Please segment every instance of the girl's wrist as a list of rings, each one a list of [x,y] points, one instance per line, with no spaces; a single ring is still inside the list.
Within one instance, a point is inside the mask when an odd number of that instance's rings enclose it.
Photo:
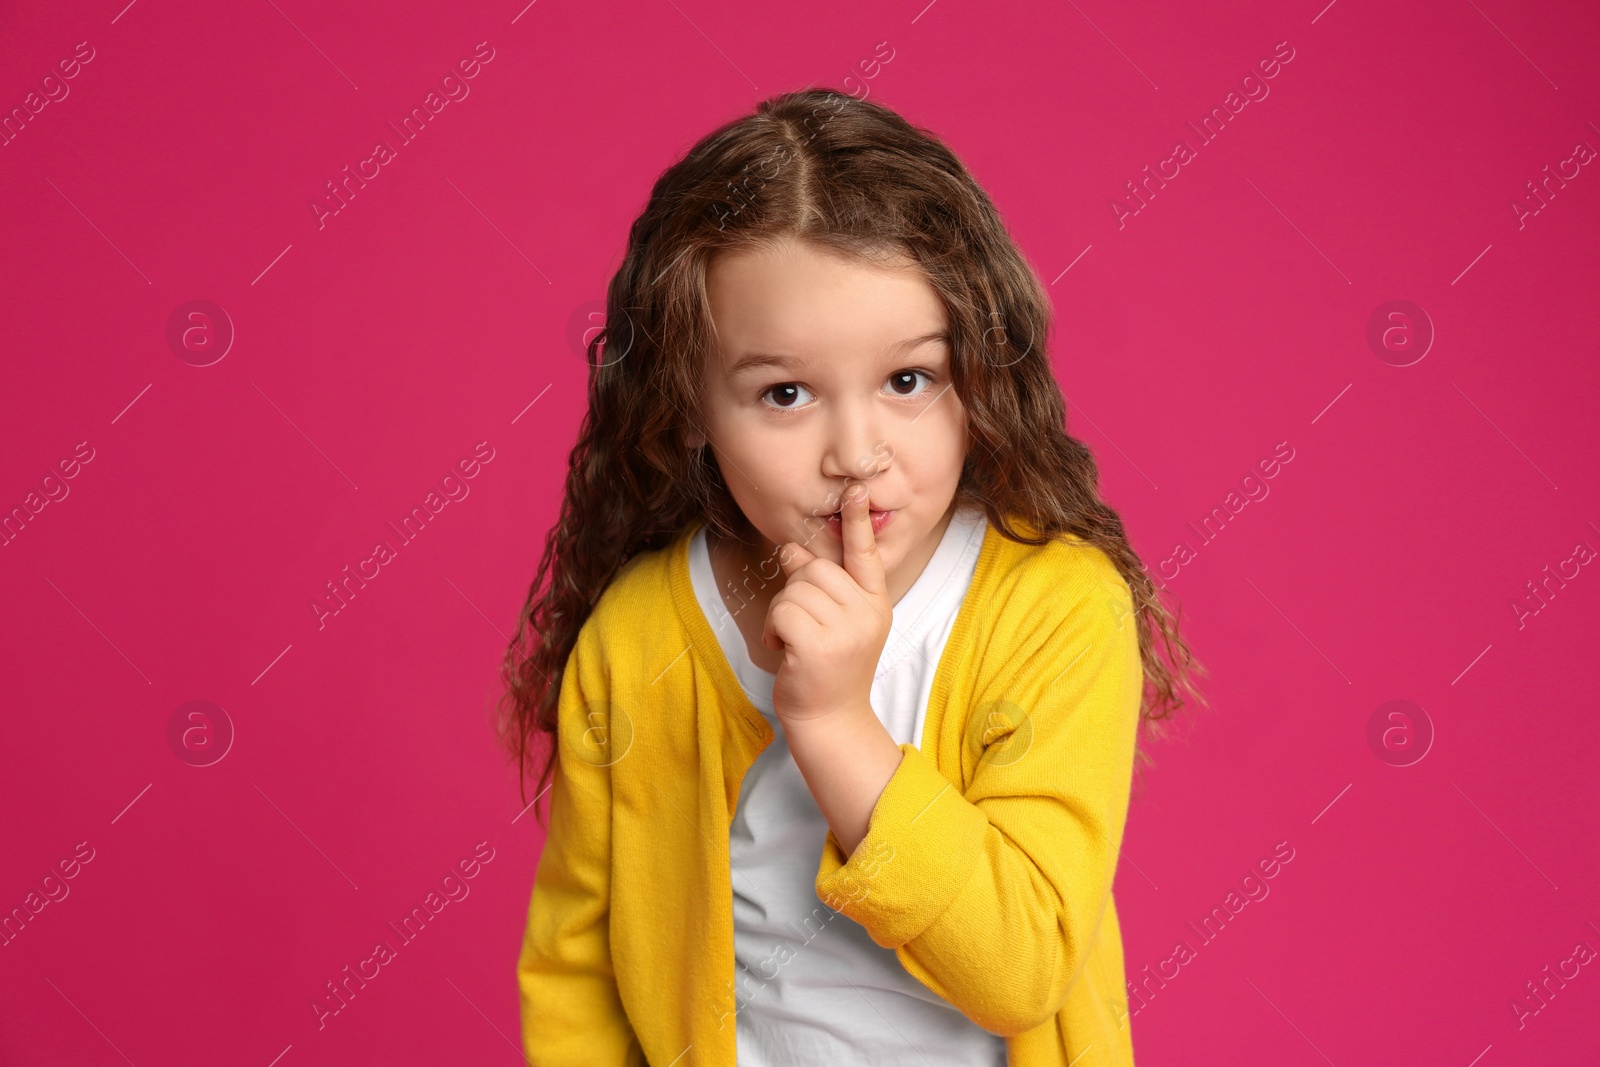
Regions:
[[[867,703],[863,701],[826,716],[785,725],[786,737],[792,757],[846,856],[850,855],[866,834],[878,799],[899,766],[904,753]]]

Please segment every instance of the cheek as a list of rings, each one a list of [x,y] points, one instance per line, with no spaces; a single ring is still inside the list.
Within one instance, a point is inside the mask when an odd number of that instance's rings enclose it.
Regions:
[[[810,441],[792,434],[780,434],[756,422],[743,426],[736,436],[737,446],[731,451],[748,480],[765,493],[775,493],[783,486],[793,486],[796,477],[809,470],[808,461],[814,466],[816,452]]]
[[[754,477],[753,468],[770,463],[774,452],[774,436],[769,426],[752,411],[736,410],[716,413],[710,424],[718,448],[727,458]]]
[[[958,408],[952,407],[944,410],[930,409],[905,428],[896,444],[896,454],[915,466],[914,471],[924,480],[942,480],[953,470],[958,473],[965,457],[968,434],[964,412]]]
[[[809,443],[796,440],[793,435],[775,434],[755,420],[736,420],[726,425],[719,441],[720,448],[719,465],[725,482],[736,499],[748,513],[775,506],[793,492],[796,485],[812,485],[816,479],[815,467],[816,455]]]

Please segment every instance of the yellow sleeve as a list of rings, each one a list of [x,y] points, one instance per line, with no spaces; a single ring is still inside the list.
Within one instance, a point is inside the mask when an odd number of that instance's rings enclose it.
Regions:
[[[865,927],[876,944],[893,949],[908,972],[989,1032],[1009,1037],[1036,1028],[1058,1014],[1093,947],[1115,874],[1128,805],[1143,675],[1127,587],[1112,567],[1064,609],[1044,595],[1009,640],[976,651],[984,676],[992,679],[967,707],[950,706],[947,714],[961,717],[972,753],[983,752],[964,796],[915,745],[903,744],[900,763],[874,808],[866,836],[848,858],[830,828],[814,885],[821,900]]]
[[[524,1053],[534,1067],[642,1065],[645,1059],[622,1004],[614,974],[609,935],[611,856],[611,769],[606,677],[600,661],[593,626],[585,625],[563,672],[558,708],[557,763],[551,786],[548,835],[537,867],[524,941],[517,965]]]

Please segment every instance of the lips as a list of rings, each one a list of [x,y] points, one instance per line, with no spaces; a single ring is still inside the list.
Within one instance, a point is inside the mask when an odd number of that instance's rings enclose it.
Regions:
[[[875,536],[880,533],[892,519],[895,513],[893,509],[881,511],[874,509],[869,509],[869,519]],[[825,517],[827,528],[837,535],[842,535],[842,512],[836,512]]]
[[[845,504],[841,501],[840,505],[831,513],[822,514],[822,517],[829,518],[837,517],[841,516]],[[869,510],[871,514],[875,515],[887,513],[897,509],[881,509],[874,507],[869,499]]]

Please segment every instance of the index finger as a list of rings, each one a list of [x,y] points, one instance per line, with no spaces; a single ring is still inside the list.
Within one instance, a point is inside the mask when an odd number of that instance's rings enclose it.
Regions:
[[[872,525],[867,490],[858,483],[847,492],[841,515],[844,569],[864,591],[874,594],[886,594],[886,578]]]

